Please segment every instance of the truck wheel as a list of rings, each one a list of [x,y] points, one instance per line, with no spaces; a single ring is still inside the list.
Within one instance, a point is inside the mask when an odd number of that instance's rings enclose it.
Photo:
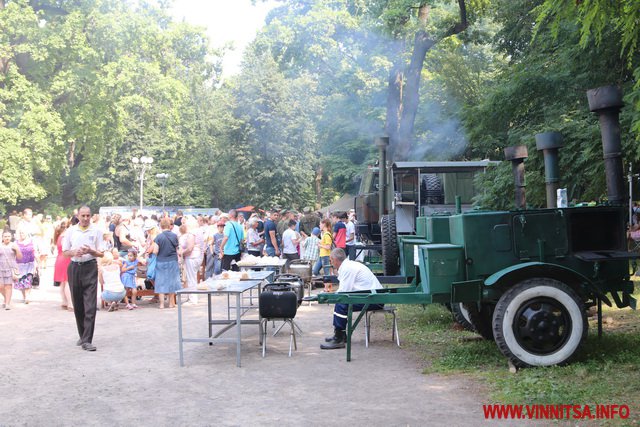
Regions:
[[[421,193],[422,197],[421,204],[429,205],[433,205],[444,204],[444,189],[442,181],[440,177],[436,174],[424,174],[422,178],[421,187]]]
[[[584,304],[574,290],[557,280],[546,278],[533,278],[519,283],[505,293],[500,299],[496,307],[493,318],[493,329],[496,342],[501,352],[511,360],[513,364],[519,367],[557,365],[566,363],[574,354],[586,338],[588,327]]]
[[[468,310],[465,307],[462,303],[451,303],[451,309],[453,316],[454,320],[462,326],[464,327],[464,329],[472,332],[476,332],[475,328],[471,322]]]
[[[479,308],[477,303],[463,303],[464,308],[466,309],[469,315],[470,322],[473,327],[475,332],[482,336],[485,339],[490,340],[494,340],[492,325],[492,319],[494,308],[493,304],[482,303]]]
[[[398,247],[395,215],[384,215],[381,219],[382,251],[383,267],[384,275],[389,276],[397,275],[399,268],[399,252]]]

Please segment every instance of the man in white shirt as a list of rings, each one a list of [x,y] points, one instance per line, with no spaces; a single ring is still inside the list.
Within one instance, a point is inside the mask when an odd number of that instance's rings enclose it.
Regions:
[[[349,260],[353,261],[356,259],[355,232],[355,225],[351,219],[345,215],[346,227],[346,245],[347,253]]]
[[[289,220],[288,227],[284,232],[282,236],[283,246],[283,253],[285,258],[289,261],[299,259],[299,255],[297,247],[298,243],[299,245],[300,238],[298,234],[295,230],[296,224],[297,224],[295,220]]]
[[[79,223],[69,228],[62,243],[63,252],[65,256],[72,259],[68,269],[68,279],[71,291],[79,339],[77,345],[88,351],[95,351],[96,347],[92,343],[94,331],[97,305],[97,291],[98,271],[96,259],[102,257],[103,231],[91,223],[91,212],[89,207],[84,206],[79,209],[78,214]]]
[[[337,292],[348,292],[374,290],[383,288],[375,275],[364,265],[356,261],[347,260],[344,250],[337,248],[331,251],[330,260],[332,265],[338,272],[339,287]],[[320,345],[321,349],[336,349],[345,347],[348,305],[339,303],[334,306],[333,318],[334,336],[325,339],[325,344]],[[360,311],[364,308],[364,304],[353,304],[353,312]],[[373,304],[368,307],[369,310],[383,309],[383,305],[379,304]]]
[[[300,242],[300,236],[295,230],[297,223],[294,219],[290,219],[288,223],[288,228],[283,232],[282,236],[283,250],[282,248],[283,257],[287,260],[285,266],[285,271],[289,271],[289,266],[291,261],[300,259],[297,246]]]

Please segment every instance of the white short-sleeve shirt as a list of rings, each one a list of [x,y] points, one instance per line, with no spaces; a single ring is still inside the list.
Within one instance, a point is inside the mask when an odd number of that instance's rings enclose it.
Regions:
[[[297,253],[297,248],[293,241],[296,237],[296,233],[293,229],[289,228],[282,234],[283,248],[283,254],[293,254]]]
[[[66,233],[62,245],[63,251],[74,250],[78,249],[85,245],[86,245],[95,250],[100,251],[103,249],[103,232],[97,227],[92,224],[84,230],[80,228],[79,224],[76,224],[69,229]],[[90,254],[86,254],[81,257],[72,257],[71,260],[75,262],[85,262],[96,258]]]

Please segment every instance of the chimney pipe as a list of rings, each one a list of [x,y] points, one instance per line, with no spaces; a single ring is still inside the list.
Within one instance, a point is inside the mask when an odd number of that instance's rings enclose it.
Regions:
[[[515,191],[515,209],[526,209],[525,178],[524,160],[528,157],[527,147],[522,145],[520,146],[513,146],[504,148],[505,159],[511,161],[513,170]]]
[[[623,204],[625,199],[624,194],[624,187],[619,118],[619,111],[624,105],[622,98],[622,91],[616,86],[606,86],[588,90],[587,95],[590,111],[598,114],[600,125],[605,166],[607,190],[609,203],[619,205]]]
[[[546,197],[547,201],[547,208],[557,208],[557,200],[556,191],[559,186],[559,172],[558,149],[562,147],[562,134],[558,132],[545,132],[535,135],[537,150],[543,152],[545,168]]]
[[[377,137],[374,139],[374,143],[379,149],[379,215],[380,219],[383,215],[387,214],[386,209],[387,178],[386,173],[387,153],[387,149],[389,145],[389,137]]]

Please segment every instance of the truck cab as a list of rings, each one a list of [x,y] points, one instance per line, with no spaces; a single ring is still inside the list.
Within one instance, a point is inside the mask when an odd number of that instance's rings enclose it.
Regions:
[[[355,199],[355,208],[358,221],[358,232],[363,239],[374,245],[382,243],[381,219],[383,215],[393,215],[397,234],[415,234],[415,218],[441,212],[453,212],[455,205],[455,196],[461,196],[463,211],[471,208],[473,197],[478,193],[473,181],[477,173],[483,173],[488,166],[498,162],[484,161],[420,162],[394,162],[388,169],[386,185],[381,185],[379,167],[369,167],[362,178],[359,192]],[[387,204],[380,209],[379,191],[386,191]]]

